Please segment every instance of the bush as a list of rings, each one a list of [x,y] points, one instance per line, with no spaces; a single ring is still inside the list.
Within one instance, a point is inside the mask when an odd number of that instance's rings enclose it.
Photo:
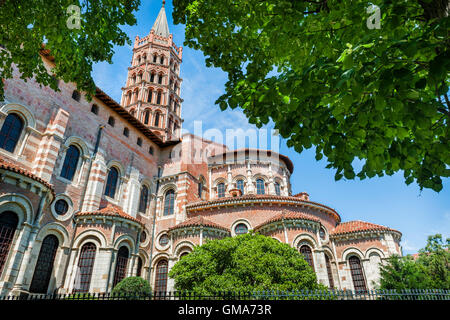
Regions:
[[[147,281],[140,277],[129,277],[124,279],[120,282],[113,288],[112,293],[114,295],[124,296],[133,298],[140,296],[151,296],[151,287]]]
[[[283,291],[314,290],[327,289],[322,285],[318,284],[316,275],[312,269],[297,250],[272,238],[257,234],[247,234],[238,236],[209,241],[201,246],[196,246],[192,252],[178,261],[170,271],[169,276],[175,280],[175,290],[188,291],[202,296],[214,295],[221,292],[243,293],[265,291]]]

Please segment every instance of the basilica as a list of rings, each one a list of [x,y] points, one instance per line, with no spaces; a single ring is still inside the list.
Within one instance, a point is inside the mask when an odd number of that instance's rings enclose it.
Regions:
[[[377,288],[379,281],[379,266],[392,254],[401,254],[401,233],[388,227],[363,221],[342,221],[340,214],[326,204],[314,202],[306,192],[294,192],[291,188],[290,178],[295,166],[288,157],[270,150],[244,149],[231,150],[224,145],[190,134],[182,134],[182,83],[181,72],[183,48],[176,45],[169,30],[164,4],[148,35],[135,38],[131,64],[128,68],[120,104],[99,88],[90,102],[73,84],[58,80],[59,92],[40,85],[32,79],[23,82],[16,68],[13,78],[5,80],[5,101],[0,101],[0,296],[10,295],[90,292],[95,293],[110,292],[124,277],[139,276],[149,281],[154,292],[174,291],[174,281],[167,274],[177,261],[208,240],[234,236],[252,231],[271,237],[298,250],[316,273],[319,282],[333,289],[366,290]],[[48,50],[42,49],[41,56],[50,73],[55,59]]]

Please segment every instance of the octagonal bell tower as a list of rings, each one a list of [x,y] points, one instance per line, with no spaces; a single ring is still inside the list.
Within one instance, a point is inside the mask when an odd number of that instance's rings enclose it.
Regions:
[[[148,35],[142,38],[136,35],[133,51],[131,65],[128,69],[128,75],[126,85],[122,89],[121,105],[131,114],[153,131],[161,136],[164,141],[178,140],[180,136],[182,120],[181,115],[181,105],[183,101],[180,96],[180,91],[182,80],[180,76],[180,68],[182,61],[182,47],[177,47],[173,42],[173,34],[170,34],[165,10],[165,1],[163,1],[162,7],[154,24]]]

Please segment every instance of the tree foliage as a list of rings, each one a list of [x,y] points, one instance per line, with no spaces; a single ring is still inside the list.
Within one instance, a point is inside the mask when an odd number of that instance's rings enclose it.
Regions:
[[[406,185],[416,181],[421,188],[442,189],[442,177],[450,177],[450,149],[448,123],[450,117],[448,92],[449,88],[450,46],[448,8],[449,0],[351,0],[174,0],[174,22],[186,24],[186,46],[202,50],[206,57],[206,65],[218,67],[229,74],[225,93],[216,102],[221,109],[241,107],[251,123],[259,127],[272,120],[280,133],[297,152],[315,146],[317,161],[326,156],[328,163],[327,168],[335,168],[335,180],[391,175],[403,170]],[[380,28],[376,29],[376,9],[368,3],[376,4],[380,10]],[[362,169],[358,172],[356,158],[362,161]]]
[[[175,279],[175,289],[180,290],[187,290],[201,294],[212,294],[219,291],[230,292],[244,292],[268,290],[286,290],[321,289],[326,287],[317,283],[316,275],[300,253],[286,244],[281,243],[274,239],[262,235],[252,234],[247,234],[234,237],[230,237],[219,240],[212,240],[201,246],[196,246],[192,252],[177,262],[171,270],[169,276]]]
[[[24,1],[0,0],[0,46],[7,50],[0,50],[0,78],[7,79],[12,77],[13,65],[17,67],[21,74],[21,78],[25,80],[34,76],[37,82],[45,86],[49,85],[53,90],[58,90],[55,78],[61,79],[66,82],[73,82],[77,84],[78,90],[86,92],[89,99],[95,92],[95,85],[91,76],[92,67],[93,63],[104,61],[111,63],[114,45],[132,44],[130,40],[120,28],[121,25],[134,25],[136,20],[133,14],[140,4],[140,0],[123,0],[113,1],[105,0],[91,1],[69,0],[30,0]],[[47,71],[39,54],[44,45],[55,59],[55,66],[51,72],[55,77]],[[80,10],[79,18],[79,28],[73,25],[77,24],[76,13],[68,6],[78,6]],[[0,80],[0,101],[4,94],[4,83]]]
[[[115,295],[121,295],[130,297],[135,296],[149,296],[151,293],[151,287],[147,281],[140,277],[127,277],[121,281],[113,288],[112,293]]]
[[[394,289],[398,290],[407,289],[450,289],[450,238],[444,243],[441,235],[437,234],[429,237],[425,248],[420,250],[419,257],[415,260],[410,256],[400,257],[395,255],[388,258],[386,265],[381,266],[380,273],[381,277],[380,282],[381,289]]]

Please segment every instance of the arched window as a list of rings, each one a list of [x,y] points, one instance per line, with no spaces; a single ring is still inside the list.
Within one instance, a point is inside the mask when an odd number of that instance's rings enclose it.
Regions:
[[[276,195],[280,196],[281,194],[280,184],[277,182],[275,182],[275,191]]]
[[[155,77],[155,73],[151,73],[150,80],[150,82],[154,83]]]
[[[182,257],[183,259],[183,257],[188,255],[190,253],[188,252],[183,252],[180,256],[180,261]]]
[[[74,90],[72,94],[72,98],[78,102],[80,101],[80,93],[76,90]]]
[[[17,115],[11,112],[6,118],[3,124],[2,128],[0,132],[0,148],[4,149],[12,153],[14,150],[18,142],[23,129],[24,123],[22,119]]]
[[[164,292],[165,293],[167,289],[167,282],[168,268],[168,264],[167,260],[160,260],[157,265],[156,267],[155,286],[155,291],[160,293]]]
[[[314,271],[314,266],[312,253],[311,248],[307,245],[302,245],[299,250],[300,252],[304,257],[306,261],[311,267]]]
[[[226,197],[225,196],[225,184],[223,183],[219,183],[217,186],[217,192],[218,198]]]
[[[264,195],[265,193],[265,189],[264,180],[260,178],[256,180],[257,195],[258,194]]]
[[[113,198],[115,197],[116,191],[117,186],[119,178],[119,174],[118,170],[114,167],[111,167],[108,174],[106,186],[105,191],[105,195],[110,197]]]
[[[98,115],[98,106],[95,104],[93,104],[91,108],[91,112],[97,115]]]
[[[141,189],[139,207],[139,212],[144,213],[146,212],[148,200],[148,190],[147,186],[143,185]]]
[[[132,84],[136,84],[136,75],[133,75],[132,78]]]
[[[331,266],[329,258],[327,254],[325,254],[325,259],[327,271],[329,283],[329,286],[332,290],[334,287],[334,282],[332,272]]]
[[[148,92],[147,102],[152,103],[152,98],[153,92],[150,88]]]
[[[164,207],[164,211],[163,215],[165,216],[172,215],[174,212],[174,207],[175,193],[173,190],[169,190],[166,194],[165,198]]]
[[[161,101],[162,95],[161,91],[158,91],[157,94],[157,99],[156,104],[159,104],[157,105],[161,104]]]
[[[56,201],[54,206],[56,214],[60,215],[61,216],[66,214],[69,208],[69,204],[64,199],[60,199]]]
[[[157,57],[156,53],[153,57],[153,63],[156,63],[157,61]]]
[[[149,154],[153,155],[154,154],[154,150],[153,147],[150,146],[149,149]]]
[[[93,243],[89,242],[82,246],[78,262],[78,271],[76,280],[73,292],[89,292],[90,284],[95,260],[96,252],[96,247]]]
[[[144,115],[143,120],[144,124],[148,124],[149,122],[150,116],[150,112],[149,110],[145,110],[144,113]]]
[[[123,130],[123,135],[127,137],[129,137],[129,130],[126,126]]]
[[[38,258],[30,287],[30,292],[35,293],[41,293],[45,294],[47,293],[50,280],[54,264],[56,253],[59,245],[59,241],[55,235],[48,235],[43,240]]]
[[[109,117],[108,122],[109,125],[113,127],[114,127],[115,123],[115,121],[114,117],[110,116],[112,117]],[[131,96],[131,93],[130,94]]]
[[[355,292],[366,292],[366,286],[363,272],[359,257],[353,256],[349,258],[349,262],[354,288]]]
[[[129,251],[127,247],[123,246],[119,249],[117,256],[117,259],[114,277],[113,284],[113,288],[121,281],[125,278],[126,274],[129,256]]]
[[[202,179],[201,178],[198,184],[198,196],[201,200],[203,191],[204,183]]]
[[[4,267],[9,254],[10,249],[18,223],[18,218],[15,212],[7,211],[0,214],[0,277]]]
[[[238,235],[244,234],[248,233],[248,229],[247,225],[246,225],[243,223],[238,223],[240,224],[236,225],[235,230],[235,234]]]
[[[155,127],[159,127],[160,114],[158,111],[155,115],[154,124]]]
[[[80,153],[79,149],[73,145],[70,145],[68,149],[67,150],[65,158],[61,172],[61,177],[62,177],[68,180],[72,181],[77,168],[78,160],[79,162]]]
[[[138,257],[138,261],[137,268],[136,276],[140,277],[142,273],[143,262],[141,257]]]
[[[242,196],[244,193],[244,180],[240,179],[236,181],[236,185],[237,189],[241,190]]]
[[[161,56],[160,59],[160,63],[163,64],[164,64],[164,56]]]

